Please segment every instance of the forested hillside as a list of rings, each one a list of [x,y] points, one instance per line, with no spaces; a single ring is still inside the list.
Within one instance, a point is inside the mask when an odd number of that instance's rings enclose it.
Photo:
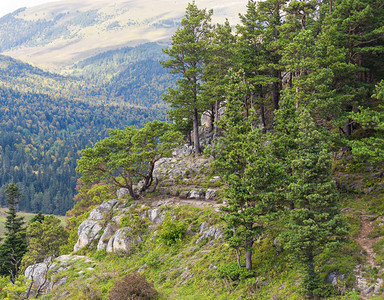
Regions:
[[[24,197],[19,206],[22,211],[51,213],[64,215],[73,205],[73,197],[78,176],[75,171],[76,161],[79,157],[79,151],[105,137],[107,128],[123,128],[130,125],[143,125],[146,121],[156,119],[165,120],[167,106],[162,100],[162,95],[172,83],[174,76],[169,75],[160,65],[159,59],[164,58],[160,46],[156,44],[146,44],[135,48],[125,48],[101,54],[79,64],[71,74],[64,76],[43,71],[30,65],[5,56],[0,56],[0,110],[1,114],[0,129],[1,165],[0,186],[4,188],[12,181],[23,187]],[[1,204],[4,205],[4,194],[0,193]]]

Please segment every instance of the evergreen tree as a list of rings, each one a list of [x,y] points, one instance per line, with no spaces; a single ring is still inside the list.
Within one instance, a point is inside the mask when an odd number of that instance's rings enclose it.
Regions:
[[[253,269],[252,262],[253,244],[266,229],[266,226],[272,217],[283,206],[281,187],[284,181],[284,169],[281,163],[269,152],[267,140],[270,136],[262,133],[259,127],[253,128],[251,119],[244,120],[242,99],[244,84],[242,80],[231,85],[227,105],[226,116],[220,121],[225,137],[218,143],[213,152],[215,159],[212,164],[221,174],[226,184],[225,197],[228,201],[228,205],[223,208],[226,224],[225,235],[231,247],[235,249],[239,267],[243,267],[241,260],[243,250],[245,253],[245,267],[249,270]]]
[[[317,257],[325,247],[339,247],[347,232],[347,227],[343,220],[338,203],[339,198],[335,182],[332,177],[331,163],[332,164],[331,156],[325,144],[325,137],[316,128],[312,118],[306,110],[301,110],[298,121],[298,132],[296,140],[297,148],[295,157],[291,162],[292,175],[293,179],[290,183],[287,190],[287,197],[295,203],[295,209],[290,210],[286,226],[287,230],[282,235],[283,241],[285,241],[284,248],[288,250],[291,256],[302,263],[306,270],[306,275],[303,282],[303,286],[309,297],[318,296],[321,292],[319,288],[320,279],[315,266]]]
[[[11,183],[5,191],[9,208],[7,214],[5,226],[6,230],[6,237],[3,243],[0,247],[0,274],[3,275],[10,276],[12,282],[16,281],[18,277],[18,271],[23,255],[27,252],[26,234],[23,218],[17,216],[17,207],[19,203],[19,200],[22,196],[18,188],[15,184]]]
[[[217,136],[217,122],[214,121],[218,116],[218,111],[220,107],[225,100],[226,94],[226,89],[229,82],[230,75],[229,77],[230,70],[234,68],[236,49],[236,37],[232,34],[232,29],[227,19],[224,25],[217,24],[214,30],[211,42],[209,48],[209,55],[204,70],[204,79],[205,81],[202,85],[203,93],[202,95],[204,99],[210,99],[211,111],[211,130],[213,125],[215,130],[214,136]]]
[[[200,120],[200,113],[208,109],[210,104],[208,100],[201,97],[201,86],[203,78],[203,71],[208,55],[208,46],[212,28],[210,24],[211,18],[213,11],[199,10],[194,1],[188,4],[185,15],[181,22],[181,26],[172,37],[172,48],[162,50],[172,58],[162,62],[163,67],[170,69],[172,74],[180,74],[183,76],[176,81],[177,89],[169,88],[169,93],[164,95],[164,100],[171,103],[171,107],[175,110],[172,112],[182,118],[191,118],[193,121],[193,138],[195,155],[197,155],[201,152],[198,132],[198,128]]]

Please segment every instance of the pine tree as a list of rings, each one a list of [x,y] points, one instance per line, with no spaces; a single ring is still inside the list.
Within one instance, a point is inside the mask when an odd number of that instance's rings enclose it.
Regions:
[[[10,276],[12,282],[16,281],[18,277],[18,271],[23,255],[27,252],[26,231],[24,227],[23,217],[17,217],[17,207],[19,203],[19,200],[22,196],[18,188],[15,184],[11,183],[5,191],[9,208],[7,214],[5,226],[6,230],[6,237],[3,243],[0,247],[0,274],[3,275]]]
[[[244,119],[242,98],[244,83],[241,79],[230,86],[225,118],[220,121],[225,137],[218,143],[213,152],[215,158],[213,165],[221,174],[226,185],[225,194],[228,204],[223,210],[226,223],[225,235],[231,247],[235,249],[239,267],[243,267],[241,261],[243,250],[245,253],[245,267],[249,270],[253,269],[252,262],[253,244],[266,229],[268,222],[272,217],[283,206],[281,187],[284,180],[284,168],[269,151],[267,140],[270,136],[262,133],[260,127],[254,128],[251,119]]]
[[[316,128],[313,120],[306,110],[301,110],[298,119],[298,132],[296,140],[297,148],[295,157],[291,162],[292,175],[293,179],[290,183],[287,190],[287,197],[295,203],[295,209],[290,210],[287,225],[287,230],[282,234],[282,238],[285,243],[284,247],[294,259],[302,263],[306,270],[306,275],[303,281],[303,287],[310,298],[320,294],[319,285],[320,279],[315,266],[317,256],[327,247],[340,247],[347,232],[347,227],[343,220],[338,203],[339,198],[335,182],[332,177],[331,162],[331,156],[326,146],[326,138]]]
[[[205,66],[203,75],[205,81],[202,86],[204,99],[210,99],[211,107],[211,126],[214,126],[215,132],[215,137],[217,134],[217,122],[215,122],[218,116],[218,111],[221,105],[225,101],[226,93],[226,89],[229,82],[229,75],[230,71],[234,66],[234,59],[236,51],[236,38],[232,33],[232,29],[227,19],[224,25],[217,24],[214,30],[211,42],[209,48],[209,55]]]
[[[177,89],[169,88],[169,93],[164,95],[164,100],[170,103],[173,109],[172,113],[177,115],[179,120],[183,118],[191,118],[193,121],[193,138],[195,155],[198,155],[201,151],[198,130],[200,119],[200,113],[208,109],[210,105],[209,101],[201,96],[201,86],[203,79],[203,71],[208,55],[208,45],[212,27],[210,23],[213,11],[199,10],[194,1],[188,4],[185,15],[181,22],[181,26],[172,37],[172,48],[162,50],[172,58],[161,63],[164,67],[170,69],[172,74],[180,74],[183,76],[176,81]]]

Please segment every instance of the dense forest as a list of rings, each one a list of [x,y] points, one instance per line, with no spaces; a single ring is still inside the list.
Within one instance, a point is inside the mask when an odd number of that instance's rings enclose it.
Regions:
[[[167,105],[162,100],[162,95],[171,83],[173,76],[163,69],[158,61],[162,56],[161,47],[156,44],[146,44],[133,48],[125,48],[102,54],[80,63],[71,74],[65,76],[43,71],[37,68],[5,56],[0,56],[0,109],[2,118],[0,124],[1,169],[0,186],[4,188],[11,182],[17,183],[22,189],[24,196],[19,205],[20,209],[27,212],[42,212],[64,215],[73,205],[77,176],[75,169],[80,150],[105,137],[107,128],[122,128],[132,125],[142,126],[146,121],[157,119],[166,120]],[[5,205],[5,195],[0,193],[1,205]]]

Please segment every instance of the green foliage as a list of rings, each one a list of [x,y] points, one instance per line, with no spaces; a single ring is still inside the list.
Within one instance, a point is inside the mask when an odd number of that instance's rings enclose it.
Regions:
[[[188,227],[186,223],[181,220],[175,220],[171,215],[167,214],[164,219],[162,226],[158,233],[159,238],[167,245],[169,246],[181,241],[183,238],[185,234],[187,227]]]
[[[0,298],[6,300],[15,300],[22,299],[22,297],[26,292],[28,287],[29,281],[25,280],[24,276],[19,276],[19,279],[14,282],[15,283],[10,282],[9,278],[5,277],[0,277]]]
[[[27,250],[26,233],[24,226],[24,217],[17,217],[17,206],[22,195],[19,191],[19,189],[15,184],[11,183],[5,191],[9,207],[5,224],[6,232],[6,238],[0,246],[0,275],[10,276],[11,282],[15,283],[19,276],[19,268],[23,256]]]
[[[250,271],[252,268],[252,262],[251,258],[254,241],[264,232],[267,225],[283,204],[283,195],[280,190],[285,178],[283,165],[273,156],[267,146],[267,142],[270,136],[262,134],[261,129],[253,128],[251,120],[245,120],[241,112],[242,103],[238,96],[242,91],[241,81],[234,81],[229,93],[225,118],[219,122],[226,135],[211,152],[216,157],[212,163],[213,167],[220,173],[227,187],[224,196],[228,201],[228,205],[222,208],[226,225],[225,233],[231,247],[236,249],[238,262],[240,266],[240,256],[242,249],[246,251],[246,266]]]
[[[249,270],[245,268],[240,268],[237,263],[237,262],[234,261],[227,264],[218,269],[218,273],[221,278],[228,278],[234,281],[240,280],[242,281],[247,278],[254,276],[254,272]]]
[[[62,227],[60,219],[48,214],[41,222],[32,222],[27,229],[28,250],[23,259],[23,264],[24,268],[32,264],[43,262],[48,259],[52,262],[57,257],[61,254],[61,248],[67,244],[68,240],[68,232]]]
[[[306,293],[313,296],[318,295],[321,291],[319,274],[315,273],[315,258],[325,247],[340,247],[347,233],[348,228],[343,219],[340,212],[336,187],[331,175],[331,158],[326,148],[321,142],[325,139],[316,128],[307,111],[302,110],[298,120],[299,124],[299,130],[296,141],[298,148],[295,157],[291,162],[293,180],[288,187],[287,196],[294,203],[295,209],[289,211],[286,226],[288,230],[281,234],[284,241],[284,246],[294,258],[299,260],[306,267],[306,274],[303,280],[303,287]]]
[[[193,137],[195,154],[201,153],[199,141],[198,130],[200,113],[209,108],[209,101],[201,97],[201,83],[203,79],[204,67],[208,54],[209,39],[211,31],[211,27],[210,23],[213,10],[208,11],[205,9],[199,10],[194,1],[188,4],[185,15],[181,22],[181,26],[172,37],[172,48],[162,50],[172,58],[161,63],[164,67],[170,69],[172,74],[179,74],[183,76],[176,81],[177,89],[169,88],[169,93],[164,95],[164,100],[170,103],[177,120],[184,118],[188,118],[193,120],[194,139]]]
[[[163,157],[169,157],[173,148],[180,144],[182,138],[180,134],[172,129],[170,124],[158,121],[148,122],[141,130],[134,126],[128,127],[124,130],[113,129],[108,131],[109,137],[95,144],[94,148],[88,148],[82,151],[82,155],[78,162],[77,172],[82,173],[82,181],[87,184],[93,184],[105,181],[117,187],[127,188],[131,197],[136,198],[143,192],[149,189],[153,182],[153,172],[156,161]],[[133,185],[136,185],[143,179],[142,185],[136,192]]]

